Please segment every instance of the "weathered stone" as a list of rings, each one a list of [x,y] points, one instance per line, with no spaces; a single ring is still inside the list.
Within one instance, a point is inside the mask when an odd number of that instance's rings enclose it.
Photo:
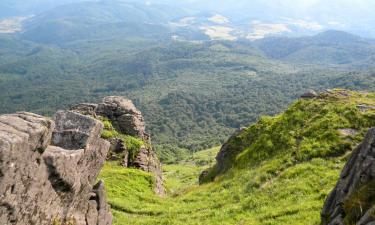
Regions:
[[[159,195],[163,195],[165,194],[165,190],[163,184],[162,170],[160,161],[158,159],[154,149],[153,150],[151,146],[142,146],[139,151],[138,155],[136,157],[133,162],[129,162],[129,166],[137,168],[142,170],[148,172],[152,173],[155,177],[155,192]]]
[[[96,114],[107,118],[111,120],[114,127],[122,133],[127,135],[136,136],[142,139],[147,140],[149,135],[145,131],[145,125],[143,117],[140,111],[137,110],[132,101],[119,96],[110,96],[103,99],[103,102],[99,104],[96,110]]]
[[[307,99],[311,98],[315,98],[319,96],[318,95],[314,90],[309,90],[309,91],[301,95],[301,98]]]
[[[97,104],[86,103],[82,103],[71,107],[71,111],[73,111],[79,113],[83,115],[87,115],[89,116],[96,117],[96,110],[98,106]]]
[[[129,152],[123,140],[119,138],[111,138],[110,140],[109,138],[110,146],[110,150],[107,159],[110,160],[116,160],[121,161],[121,165],[124,167],[128,167],[129,161]]]
[[[132,101],[123,97],[119,96],[108,96],[103,99],[101,103],[97,104],[85,103],[78,104],[70,108],[72,111],[77,112],[84,115],[88,115],[93,117],[100,116],[110,119],[116,129],[122,133],[127,135],[136,136],[144,140],[148,141],[150,137],[145,131],[145,126],[144,119],[141,113],[134,105]]]
[[[22,225],[36,224],[41,225],[49,225],[57,221],[65,222],[69,220],[73,221],[78,225],[110,225],[112,217],[105,200],[103,184],[100,182],[94,187],[98,173],[103,165],[110,144],[100,138],[101,130],[103,126],[99,121],[79,114],[67,111],[59,111],[54,117],[55,122],[49,119],[30,113],[21,113],[0,116],[0,224],[9,225],[17,224]],[[95,197],[91,198],[94,192]],[[76,141],[80,143],[70,143]]]
[[[335,187],[326,200],[321,215],[323,225],[341,225],[348,224],[369,225],[375,223],[374,213],[375,201],[372,200],[375,199],[375,147],[375,127],[368,132],[368,133],[364,141],[353,151],[351,156],[344,168],[340,176],[340,179]]]
[[[152,173],[156,179],[156,183],[155,192],[160,195],[164,195],[165,191],[163,185],[162,168],[159,160],[154,150],[151,146],[150,136],[145,131],[145,124],[144,119],[141,113],[134,105],[132,101],[119,96],[110,96],[103,99],[102,103],[96,104],[83,103],[70,108],[76,112],[86,115],[104,117],[110,120],[115,129],[124,134],[142,139],[147,144],[141,147],[135,159],[129,159],[129,151],[123,140],[119,138],[112,138],[109,140],[111,144],[110,151],[108,158],[112,160],[120,160],[122,165],[125,167],[133,167]],[[84,141],[84,137],[79,138]],[[71,133],[72,138],[76,139]]]
[[[375,110],[375,106],[363,104],[359,104],[358,106],[357,104],[357,108],[361,110],[362,111]]]
[[[203,184],[206,180],[208,175],[209,175],[209,169],[205,169],[207,170],[202,171],[200,175],[199,176],[199,184]]]

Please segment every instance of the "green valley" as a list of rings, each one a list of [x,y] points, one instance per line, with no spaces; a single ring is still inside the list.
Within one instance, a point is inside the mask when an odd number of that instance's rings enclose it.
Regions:
[[[0,224],[13,225],[233,225],[373,225],[375,221],[375,48],[375,4],[369,0],[252,0],[176,0],[0,0]]]
[[[216,164],[212,164],[213,158],[218,149],[213,149],[193,154],[185,161],[178,164],[165,166],[164,173],[169,195],[163,198],[155,196],[152,190],[154,178],[146,173],[120,167],[114,163],[106,163],[100,177],[106,182],[108,198],[115,217],[114,224],[314,224],[320,224],[320,213],[324,200],[333,187],[351,151],[363,138],[366,131],[375,125],[375,109],[370,107],[366,108],[360,107],[364,105],[375,106],[375,94],[370,92],[354,92],[340,89],[322,93],[315,99],[301,99],[291,105],[285,112],[273,117],[263,117],[256,123],[233,136],[221,150],[225,157],[219,158]],[[208,167],[212,168],[205,178],[205,184],[198,185],[198,172]]]
[[[66,108],[78,102],[94,102],[105,96],[112,95],[120,95],[132,99],[145,115],[148,127],[163,162],[174,162],[184,158],[191,151],[197,151],[222,144],[236,129],[246,126],[256,121],[260,115],[275,115],[285,109],[287,105],[308,89],[322,90],[335,87],[356,89],[375,90],[372,70],[351,69],[355,64],[338,65],[298,64],[280,61],[266,57],[262,51],[249,42],[238,42],[216,41],[200,43],[178,42],[166,42],[156,43],[150,40],[115,39],[110,42],[102,41],[73,42],[64,47],[42,45],[5,36],[1,39],[6,46],[2,49],[0,67],[0,97],[1,112],[6,113],[23,110],[50,115],[58,108]]]

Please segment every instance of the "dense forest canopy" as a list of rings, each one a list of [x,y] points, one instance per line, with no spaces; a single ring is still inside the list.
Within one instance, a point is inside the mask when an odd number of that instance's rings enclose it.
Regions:
[[[235,20],[211,12],[203,13],[184,5],[158,4],[152,1],[148,4],[125,1],[102,1],[53,4],[45,0],[43,12],[33,11],[26,2],[23,6],[6,2],[1,3],[18,9],[14,16],[25,15],[22,10],[37,14],[22,21],[22,29],[7,27],[8,31],[0,35],[0,113],[7,113],[24,110],[50,115],[57,109],[66,108],[75,103],[99,101],[103,96],[122,95],[132,99],[145,115],[148,129],[163,161],[170,162],[185,157],[188,152],[201,150],[221,144],[233,131],[256,121],[260,115],[274,115],[284,110],[287,105],[309,89],[321,90],[338,87],[370,90],[374,89],[373,63],[375,52],[375,41],[341,31],[315,31],[316,35],[304,36],[307,32],[299,30],[300,37],[274,36],[251,40],[244,35],[248,30]],[[226,34],[228,27],[234,30]]]

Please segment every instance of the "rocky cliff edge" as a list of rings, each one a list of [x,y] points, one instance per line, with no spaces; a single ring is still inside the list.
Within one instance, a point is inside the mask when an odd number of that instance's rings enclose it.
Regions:
[[[45,225],[56,224],[61,225],[65,224],[74,225],[112,225],[112,217],[105,196],[104,183],[96,180],[99,173],[105,161],[109,147],[109,143],[101,138],[101,132],[104,126],[100,121],[71,111],[58,111],[52,119],[25,112],[0,116],[0,224],[5,225]]]

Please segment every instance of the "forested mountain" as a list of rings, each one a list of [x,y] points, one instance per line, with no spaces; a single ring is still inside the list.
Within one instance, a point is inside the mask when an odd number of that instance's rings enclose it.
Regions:
[[[26,110],[44,114],[52,114],[56,109],[67,107],[74,103],[97,100],[104,96],[113,95],[122,95],[131,98],[144,112],[150,130],[164,162],[183,157],[186,153],[185,148],[194,151],[220,144],[236,129],[254,122],[262,114],[272,115],[279,112],[294,99],[309,88],[319,90],[337,87],[374,89],[373,75],[371,71],[357,71],[357,64],[371,67],[372,43],[350,34],[331,31],[317,36],[302,38],[310,50],[300,61],[293,61],[286,57],[280,59],[269,54],[270,39],[254,43],[246,41],[212,41],[200,43],[162,41],[157,43],[152,38],[132,39],[117,37],[109,41],[97,39],[87,39],[77,42],[66,42],[63,47],[30,42],[8,35],[2,35],[2,41],[0,71],[1,76],[0,91],[2,97],[0,101],[2,113]],[[342,61],[322,59],[320,53],[322,48],[346,52],[340,55]],[[332,34],[349,36],[336,43],[328,38]],[[367,50],[361,52],[362,57],[353,57],[357,50],[358,45]],[[306,47],[302,47],[291,54],[303,54]],[[280,40],[276,39],[273,44],[282,47]],[[296,39],[284,39],[294,44]]]
[[[98,2],[85,2],[63,5],[40,14],[25,22],[23,27],[24,29],[20,36],[24,39],[42,43],[47,43],[62,44],[71,41],[86,39],[111,38],[120,36],[123,37],[146,37],[155,39],[164,37],[170,39],[172,32],[168,26],[168,22],[175,18],[180,17],[186,14],[182,9],[175,8],[171,9],[168,5],[147,5],[144,3],[131,3],[119,1],[100,1]]]
[[[21,32],[0,35],[0,97],[1,113],[26,110],[49,115],[59,108],[65,108],[74,103],[98,100],[107,95],[122,95],[132,99],[144,113],[154,140],[164,162],[184,157],[186,150],[196,151],[220,144],[235,130],[254,122],[261,115],[273,115],[283,110],[290,102],[308,89],[320,90],[337,87],[374,89],[372,68],[375,52],[375,41],[344,32],[331,30],[313,36],[293,37],[273,37],[252,41],[241,36],[247,33],[240,32],[234,27],[248,26],[242,21],[236,25],[230,19],[211,11],[197,11],[183,5],[166,4],[162,2],[96,1],[62,4],[55,8],[46,8],[35,16],[24,20]],[[235,29],[226,34],[228,27]]]
[[[11,16],[20,16],[37,14],[43,12],[43,11],[51,9],[60,5],[77,2],[80,1],[85,1],[83,0],[61,0],[57,1],[53,0],[2,0],[0,3],[0,18],[3,18]]]
[[[364,138],[367,130],[375,125],[375,49],[374,4],[367,0],[350,1],[240,0],[175,1],[167,0],[89,0],[85,1],[19,0],[1,0],[0,5],[0,111],[3,136],[0,140],[0,196],[4,192],[11,204],[0,198],[0,220],[24,224],[32,223],[29,216],[18,216],[20,201],[26,199],[29,206],[34,206],[41,212],[48,212],[48,218],[37,218],[47,224],[96,224],[93,219],[103,219],[110,225],[112,217],[106,204],[103,181],[92,187],[101,167],[105,163],[100,179],[105,181],[108,199],[114,217],[113,224],[298,224],[318,224],[323,203],[352,151]],[[322,220],[337,218],[335,207],[354,224],[361,217],[367,219],[373,207],[373,195],[351,195],[339,185],[327,201]],[[339,183],[362,176],[356,168],[361,166],[368,180],[373,178],[372,161],[373,137],[367,137],[359,149],[367,154],[364,162],[356,150],[352,157],[358,160],[351,175],[343,176]],[[41,196],[31,188],[28,196],[14,199],[30,182],[53,194],[54,202],[47,196]],[[38,171],[37,183],[29,171]],[[71,206],[81,214],[77,220]],[[362,192],[361,185],[349,185]],[[54,211],[49,211],[48,204],[55,204]],[[91,169],[83,164],[92,164],[96,170]],[[367,182],[370,191],[374,182]],[[27,222],[23,223],[13,218],[21,218]],[[349,200],[342,204],[343,195]],[[18,111],[34,112],[42,116]]]
[[[364,66],[368,65],[370,61],[374,60],[375,50],[374,46],[371,41],[345,32],[330,30],[311,37],[291,38],[284,38],[280,37],[260,39],[254,43],[269,57],[289,62],[312,64],[317,63],[343,65],[347,65]]]

